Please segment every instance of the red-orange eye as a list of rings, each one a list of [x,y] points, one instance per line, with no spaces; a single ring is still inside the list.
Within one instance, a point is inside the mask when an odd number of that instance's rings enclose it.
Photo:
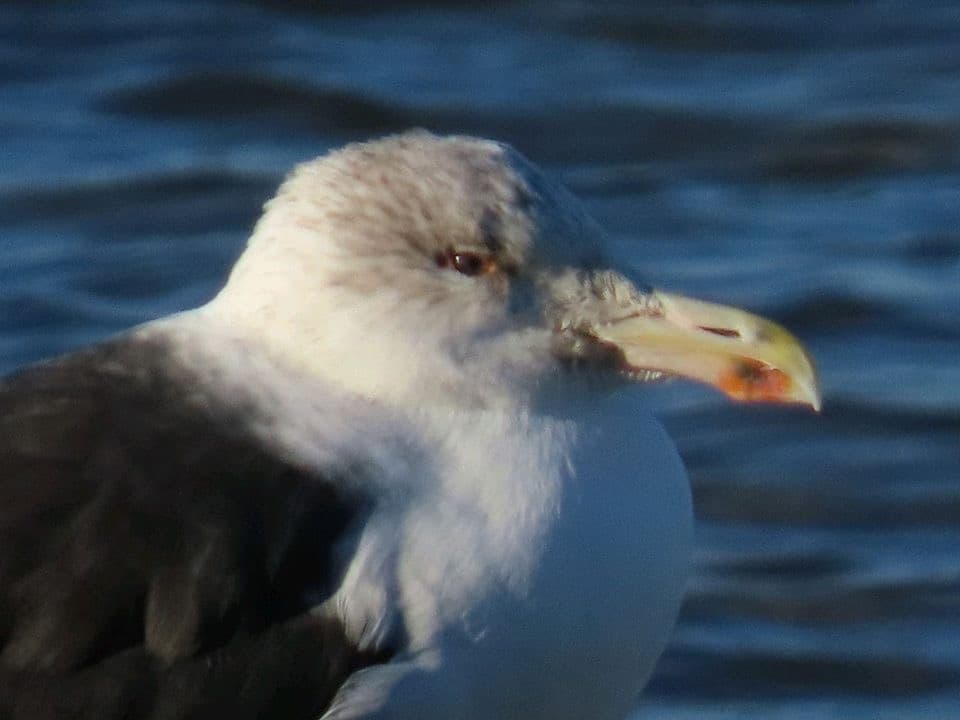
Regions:
[[[451,250],[444,253],[438,253],[436,257],[437,266],[445,268],[451,267],[463,275],[473,277],[489,272],[495,268],[493,260],[486,255],[470,252],[459,252]]]
[[[481,274],[488,268],[488,260],[484,257],[475,253],[455,253],[452,257],[452,264],[454,268],[463,275],[474,276]]]

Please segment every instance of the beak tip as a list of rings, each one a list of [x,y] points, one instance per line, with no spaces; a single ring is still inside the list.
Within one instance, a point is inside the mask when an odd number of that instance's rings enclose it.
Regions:
[[[814,412],[820,414],[822,407],[822,393],[817,370],[811,357],[799,342],[794,340],[797,347],[801,349],[803,360],[798,371],[799,381],[795,380],[800,391],[801,402],[807,406]]]
[[[822,398],[817,394],[811,398],[798,401],[803,407],[807,408],[816,414],[820,414],[822,409]]]

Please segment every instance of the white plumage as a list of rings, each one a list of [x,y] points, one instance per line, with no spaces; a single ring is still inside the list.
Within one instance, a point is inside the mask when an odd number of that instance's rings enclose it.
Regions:
[[[224,292],[208,306],[142,332],[178,332],[190,366],[211,374],[211,381],[271,412],[260,428],[264,441],[302,463],[322,468],[356,465],[355,481],[375,484],[363,489],[380,498],[349,560],[342,584],[321,610],[337,612],[362,648],[400,642],[402,650],[389,664],[365,669],[352,679],[328,714],[332,718],[621,718],[631,707],[665,644],[679,607],[692,542],[688,481],[670,439],[637,403],[611,411],[612,400],[589,383],[568,382],[558,403],[552,327],[513,319],[508,312],[506,283],[497,279],[477,293],[476,279],[437,271],[432,253],[404,240],[436,236],[435,223],[466,237],[472,219],[464,204],[482,218],[487,197],[470,202],[472,168],[500,193],[504,209],[513,207],[516,182],[498,144],[412,134],[395,146],[373,146],[369,153],[391,152],[405,195],[370,198],[368,157],[345,155],[300,168],[270,204]],[[498,239],[516,262],[533,262],[534,245],[552,240],[593,252],[599,247],[595,231],[572,204],[550,222],[570,238],[541,238],[527,215]],[[560,290],[580,282],[572,275],[556,280]],[[429,174],[421,175],[407,164],[428,163]],[[391,234],[401,220],[406,235]],[[430,219],[418,215],[429,201]]]

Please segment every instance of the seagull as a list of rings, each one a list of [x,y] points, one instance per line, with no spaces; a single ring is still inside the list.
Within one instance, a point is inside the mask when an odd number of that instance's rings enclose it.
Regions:
[[[0,718],[265,718],[505,720],[619,720],[629,713],[670,635],[683,595],[693,538],[689,480],[672,441],[644,407],[635,387],[662,377],[682,377],[714,387],[735,400],[820,406],[817,378],[808,352],[785,329],[759,316],[652,288],[610,257],[603,232],[572,196],[508,144],[412,131],[342,148],[295,168],[269,203],[221,291],[204,306],[150,322],[101,343],[21,369],[0,383]]]

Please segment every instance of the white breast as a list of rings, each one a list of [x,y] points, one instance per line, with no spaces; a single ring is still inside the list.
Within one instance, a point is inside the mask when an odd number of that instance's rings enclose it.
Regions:
[[[374,642],[401,622],[409,643],[404,657],[417,679],[397,673],[383,687],[372,681],[382,711],[362,717],[524,718],[619,719],[628,713],[669,637],[682,597],[691,546],[691,513],[688,480],[672,443],[652,417],[613,400],[570,421],[488,412],[434,414],[421,428],[435,443],[434,478],[420,482],[417,490],[374,518],[340,594],[341,608]]]

